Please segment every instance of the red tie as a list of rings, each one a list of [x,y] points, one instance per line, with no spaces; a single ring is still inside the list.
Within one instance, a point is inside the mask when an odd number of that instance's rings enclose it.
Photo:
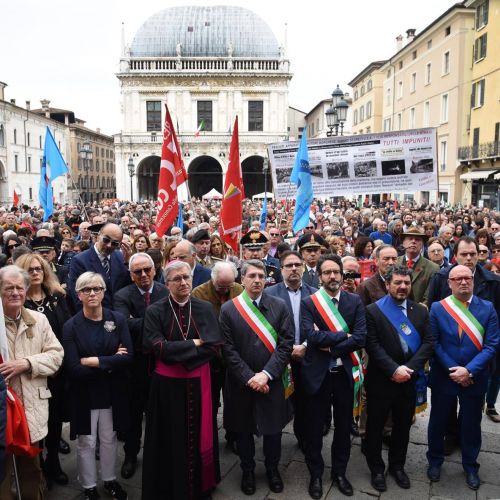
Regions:
[[[414,261],[412,259],[408,259],[407,262],[407,268],[409,269],[413,269]]]
[[[144,301],[147,308],[150,304],[150,295],[151,295],[149,291],[148,291],[144,293]]]

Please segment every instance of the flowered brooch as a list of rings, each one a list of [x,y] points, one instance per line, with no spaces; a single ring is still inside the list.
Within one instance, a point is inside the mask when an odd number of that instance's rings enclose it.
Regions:
[[[105,330],[109,333],[113,332],[116,328],[114,321],[105,321],[104,326]]]

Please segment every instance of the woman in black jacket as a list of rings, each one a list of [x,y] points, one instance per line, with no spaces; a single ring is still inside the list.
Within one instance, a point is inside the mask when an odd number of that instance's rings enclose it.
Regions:
[[[125,317],[119,313],[102,307],[105,288],[105,282],[100,274],[86,271],[77,279],[75,289],[84,308],[64,325],[63,344],[65,351],[65,365],[70,379],[70,439],[78,437],[77,452],[77,466],[79,479],[84,489],[85,498],[92,500],[99,497],[96,487],[97,477],[95,457],[96,438],[99,434],[101,478],[104,482],[104,488],[109,495],[118,500],[125,500],[128,496],[116,480],[117,440],[117,432],[125,432],[129,425],[130,413],[127,389],[128,385],[128,367],[132,361],[132,344]]]
[[[71,317],[66,300],[66,293],[46,261],[38,254],[31,253],[22,255],[16,260],[16,265],[29,273],[31,280],[31,284],[26,297],[25,308],[43,313],[47,318],[52,329],[58,340],[62,343],[63,324]],[[43,466],[46,477],[49,483],[53,481],[63,486],[68,483],[68,476],[61,468],[58,454],[60,449],[67,449],[68,454],[70,450],[67,443],[63,440],[61,445],[62,422],[67,421],[67,403],[65,391],[67,382],[65,371],[62,367],[56,375],[48,379],[48,386],[51,392],[49,403],[48,433],[45,439],[45,445],[47,452]]]

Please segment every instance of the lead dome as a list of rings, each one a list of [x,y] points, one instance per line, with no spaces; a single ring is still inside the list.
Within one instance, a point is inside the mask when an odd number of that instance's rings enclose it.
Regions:
[[[234,57],[243,57],[280,58],[280,50],[277,40],[270,28],[260,17],[248,9],[232,6],[186,6],[168,8],[158,12],[145,21],[136,34],[130,48],[130,57],[174,57],[178,55],[178,44],[181,44],[180,54],[184,57],[226,57],[230,54]]]

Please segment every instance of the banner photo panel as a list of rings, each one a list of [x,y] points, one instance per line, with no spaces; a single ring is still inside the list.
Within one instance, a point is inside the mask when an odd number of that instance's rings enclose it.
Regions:
[[[328,198],[334,196],[351,196],[357,194],[373,194],[401,192],[407,193],[434,190],[438,190],[438,167],[436,147],[436,128],[425,128],[403,131],[312,139],[308,139],[309,162],[314,196],[318,198]],[[295,188],[293,184],[289,187],[290,177],[299,146],[300,141],[287,141],[268,145],[268,150],[272,174],[275,199],[294,197]]]

